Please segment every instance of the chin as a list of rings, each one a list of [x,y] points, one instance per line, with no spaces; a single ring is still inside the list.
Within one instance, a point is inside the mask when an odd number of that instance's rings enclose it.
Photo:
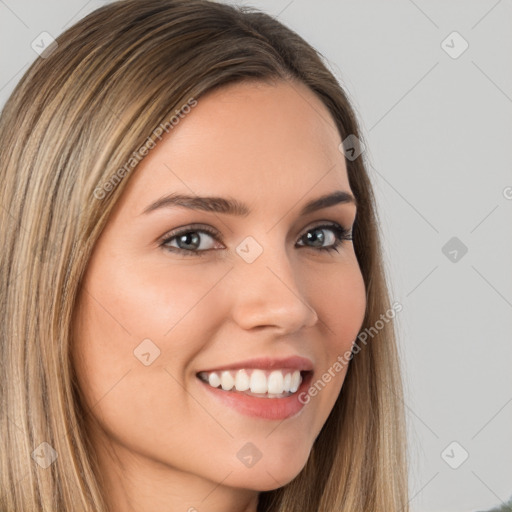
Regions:
[[[286,461],[281,460],[276,462],[271,466],[262,464],[262,461],[260,461],[261,466],[256,465],[246,470],[239,471],[237,475],[232,474],[230,485],[260,492],[274,490],[284,486],[293,480],[300,472],[303,468],[306,461],[301,466],[285,467]]]

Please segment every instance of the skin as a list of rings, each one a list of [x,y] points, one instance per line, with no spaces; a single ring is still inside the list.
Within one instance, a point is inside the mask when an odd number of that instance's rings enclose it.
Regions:
[[[312,229],[328,221],[351,229],[356,213],[355,204],[341,203],[304,216],[298,214],[305,202],[336,190],[351,192],[343,154],[339,151],[340,135],[324,104],[303,84],[282,82],[273,85],[265,83],[232,84],[200,98],[196,107],[146,156],[134,173],[95,247],[85,275],[74,327],[73,357],[79,384],[91,413],[87,426],[108,491],[106,498],[115,511],[255,512],[259,491],[279,488],[292,480],[304,467],[313,444],[339,394],[346,372],[346,366],[294,417],[281,421],[250,417],[214,400],[196,377],[197,371],[260,356],[283,357],[300,354],[315,363],[314,383],[352,345],[362,325],[366,304],[364,283],[351,241],[343,240],[337,251],[319,251],[304,239],[307,233],[325,236],[324,246],[333,245],[335,231]],[[141,213],[151,203],[170,192],[235,198],[252,209],[246,217],[174,207]],[[208,226],[219,233],[219,240],[196,229],[201,240],[195,253],[181,256],[158,245],[173,230],[195,223]],[[248,263],[234,250],[246,236],[252,236],[264,250],[253,263]],[[147,338],[159,348],[161,354],[146,367],[133,352]],[[250,469],[237,458],[237,452],[250,441],[263,455]],[[179,247],[177,239],[167,245]]]

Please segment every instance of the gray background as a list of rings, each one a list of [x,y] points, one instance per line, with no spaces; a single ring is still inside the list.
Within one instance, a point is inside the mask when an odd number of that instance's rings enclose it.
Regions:
[[[471,512],[497,506],[512,496],[512,346],[509,339],[512,326],[511,233],[512,201],[512,4],[511,0],[451,1],[432,0],[362,1],[253,0],[244,4],[260,7],[297,31],[324,55],[350,97],[360,119],[366,150],[364,154],[376,190],[393,299],[402,303],[403,311],[398,314],[399,340],[405,374],[407,419],[411,456],[411,509],[418,512]],[[55,36],[94,9],[109,2],[78,0],[0,0],[0,107],[30,63],[38,57],[30,45],[44,30]],[[461,55],[463,40],[450,34],[455,31],[470,45]],[[458,237],[453,244],[442,250],[452,237]]]

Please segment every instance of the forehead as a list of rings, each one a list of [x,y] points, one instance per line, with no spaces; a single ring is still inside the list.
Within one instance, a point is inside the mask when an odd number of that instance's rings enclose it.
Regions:
[[[303,196],[318,195],[334,188],[350,191],[344,157],[338,148],[341,140],[335,124],[329,112],[318,97],[303,84],[283,82],[272,84],[253,82],[225,86],[198,99],[198,103],[149,153],[139,165],[124,194],[123,200],[139,211],[158,196],[175,191],[190,194],[207,195],[230,195],[256,207],[261,200],[266,206],[298,203]]]

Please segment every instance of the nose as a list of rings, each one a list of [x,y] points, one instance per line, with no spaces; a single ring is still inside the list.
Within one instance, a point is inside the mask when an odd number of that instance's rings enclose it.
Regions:
[[[231,308],[233,320],[243,329],[250,329],[256,327],[271,326],[285,334],[296,332],[302,328],[314,326],[318,321],[318,316],[315,310],[309,303],[305,293],[307,284],[298,267],[294,268],[284,248],[280,250],[265,250],[253,263],[248,263],[242,259],[236,262],[235,268],[230,272],[231,285],[233,292],[231,296],[232,303]]]

